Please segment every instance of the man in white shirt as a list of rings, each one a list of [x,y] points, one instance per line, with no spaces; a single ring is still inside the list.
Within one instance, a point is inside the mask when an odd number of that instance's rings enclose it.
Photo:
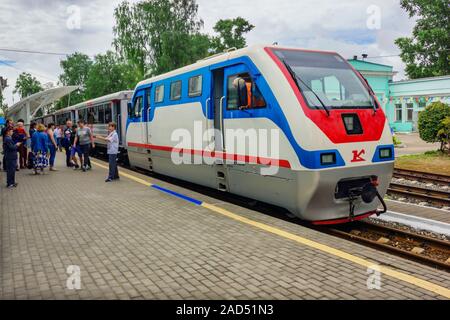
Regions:
[[[119,179],[119,175],[117,165],[117,156],[119,149],[119,140],[118,135],[116,131],[116,123],[112,122],[108,124],[108,133],[109,133],[107,137],[97,136],[95,137],[102,140],[107,141],[107,152],[109,160],[109,172],[108,177],[104,182],[111,182]]]

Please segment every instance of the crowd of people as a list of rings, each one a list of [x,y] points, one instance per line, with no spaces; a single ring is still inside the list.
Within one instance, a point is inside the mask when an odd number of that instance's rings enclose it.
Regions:
[[[56,125],[52,122],[46,126],[42,124],[31,123],[28,132],[25,128],[24,121],[20,119],[15,125],[12,120],[8,119],[5,126],[1,132],[3,140],[3,169],[7,174],[7,188],[16,188],[18,185],[15,178],[16,171],[27,169],[33,170],[35,175],[43,174],[45,169],[49,166],[49,171],[57,171],[55,168],[55,162],[57,151],[65,151],[66,157],[66,166],[75,170],[81,169],[84,172],[92,169],[90,158],[90,152],[95,146],[93,131],[87,126],[83,120],[79,120],[75,126],[70,119],[67,121],[65,126]],[[105,182],[110,182],[119,179],[117,164],[117,157],[119,146],[119,139],[116,130],[116,124],[112,122],[108,126],[108,136],[96,136],[95,138],[105,141],[107,144],[109,163],[109,173]]]

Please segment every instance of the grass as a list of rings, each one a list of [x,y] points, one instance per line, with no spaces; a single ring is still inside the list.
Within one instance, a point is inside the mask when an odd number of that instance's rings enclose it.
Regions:
[[[397,158],[395,162],[395,167],[401,169],[405,169],[441,174],[450,175],[450,155],[443,153],[439,151],[430,151],[423,154],[412,155],[408,155],[402,156]]]
[[[394,134],[393,139],[394,145],[397,146],[401,145],[401,143],[400,139],[396,136]]]

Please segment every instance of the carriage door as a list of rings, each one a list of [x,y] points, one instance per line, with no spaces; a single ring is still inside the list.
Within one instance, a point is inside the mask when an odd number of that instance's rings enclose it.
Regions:
[[[123,141],[124,141],[123,133],[122,128],[123,128],[122,121],[122,117],[121,104],[122,100],[114,100],[112,103],[112,116],[117,127],[116,130],[117,131],[121,147],[123,145],[124,145]]]

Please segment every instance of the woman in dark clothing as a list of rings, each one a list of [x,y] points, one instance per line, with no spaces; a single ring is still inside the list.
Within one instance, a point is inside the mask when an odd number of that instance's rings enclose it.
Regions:
[[[34,122],[30,124],[29,134],[29,138],[31,139],[33,135],[37,130],[36,129],[36,122],[35,124]]]
[[[7,179],[7,188],[12,188],[17,187],[17,183],[15,181],[15,176],[17,161],[17,156],[18,148],[22,144],[19,142],[15,144],[12,138],[13,132],[13,128],[9,127],[5,130],[4,150],[6,163]]]

